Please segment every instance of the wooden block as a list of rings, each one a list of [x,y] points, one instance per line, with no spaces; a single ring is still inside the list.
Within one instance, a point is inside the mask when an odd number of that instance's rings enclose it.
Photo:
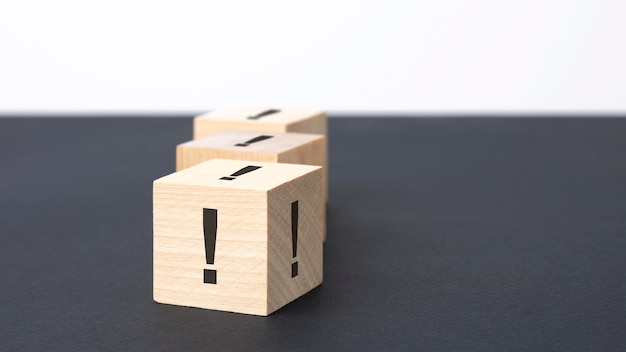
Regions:
[[[194,120],[194,139],[199,138],[223,131],[232,129],[277,132],[299,132],[304,133],[327,134],[327,121],[326,114],[322,111],[317,110],[297,109],[289,108],[289,109],[266,107],[240,107],[234,108],[217,110],[212,112],[197,116]]]
[[[317,166],[214,159],[183,170],[156,180],[153,185],[154,271],[153,293],[155,302],[259,315],[268,315],[322,283],[323,255],[322,233],[323,225],[322,168]]]
[[[322,166],[324,170],[323,185],[322,189],[324,197],[324,215],[326,215],[327,189],[327,165],[326,140],[324,136],[316,134],[264,132],[241,130],[225,131],[178,145],[176,151],[176,167],[178,171],[205,161],[217,158],[256,161],[261,161]],[[326,219],[324,216],[324,226],[323,239],[326,240]]]

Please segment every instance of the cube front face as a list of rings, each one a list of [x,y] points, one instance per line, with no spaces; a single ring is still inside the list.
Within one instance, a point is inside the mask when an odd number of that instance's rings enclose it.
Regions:
[[[176,170],[179,171],[209,160],[220,158],[224,158],[238,160],[244,160],[270,162],[278,162],[278,155],[273,153],[261,152],[257,152],[249,150],[242,150],[240,151],[206,147],[186,143],[177,146],[176,153]]]
[[[326,115],[323,111],[302,109],[284,109],[268,107],[243,107],[237,108],[218,110],[213,112],[198,116],[194,120],[194,139],[200,138],[206,136],[227,130],[237,129],[242,130],[264,131],[279,132],[299,132],[306,133],[327,134],[327,120]]]
[[[237,190],[222,190],[210,187],[169,184],[154,184],[154,298],[156,302],[219,310],[232,311],[260,315],[265,315],[267,311],[267,197],[266,193]],[[204,224],[216,221],[214,250],[212,263],[207,263],[207,250],[211,252],[211,246],[207,249],[205,238],[205,229],[210,239],[212,229]],[[215,284],[205,283],[205,269],[215,273]],[[216,217],[206,218],[211,216],[211,211]]]
[[[267,315],[322,283],[322,232],[321,169],[308,166],[258,163],[259,168],[247,174],[229,177],[232,172],[248,166],[248,161],[214,160],[154,181],[154,301],[164,303],[259,315]],[[291,265],[298,261],[298,275],[291,277]],[[298,255],[292,256],[294,230]],[[276,180],[282,177],[288,180],[276,186]]]

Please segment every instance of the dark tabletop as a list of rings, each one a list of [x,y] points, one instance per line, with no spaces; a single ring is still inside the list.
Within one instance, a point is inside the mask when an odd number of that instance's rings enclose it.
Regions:
[[[175,170],[175,145],[192,138],[191,118],[167,118],[9,119],[0,120],[0,350],[284,350],[491,350],[616,351],[626,347],[626,118],[331,118],[329,127],[330,183],[328,239],[324,247],[324,284],[268,317],[262,317],[157,304],[152,301],[151,181]]]

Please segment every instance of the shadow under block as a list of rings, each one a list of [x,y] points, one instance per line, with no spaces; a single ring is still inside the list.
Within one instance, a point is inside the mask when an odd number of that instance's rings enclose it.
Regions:
[[[286,108],[286,109],[267,107],[241,107],[217,110],[194,117],[194,139],[200,138],[223,131],[232,129],[277,132],[291,132],[310,133],[327,135],[327,118],[325,112],[317,110]]]
[[[153,286],[153,295],[155,302],[258,315],[268,315],[321,284],[323,271],[323,248],[322,235],[323,227],[322,168],[316,166],[214,159],[158,179],[153,184]]]

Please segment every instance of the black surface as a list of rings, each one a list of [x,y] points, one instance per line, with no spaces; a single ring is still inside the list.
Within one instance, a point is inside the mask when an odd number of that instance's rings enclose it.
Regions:
[[[580,350],[585,351],[624,350],[626,336],[626,119],[522,119],[518,118],[418,119],[330,119],[330,202],[323,285],[267,318],[157,304],[152,301],[151,181],[174,170],[174,145],[192,138],[191,119],[0,119],[0,350],[344,350]]]

